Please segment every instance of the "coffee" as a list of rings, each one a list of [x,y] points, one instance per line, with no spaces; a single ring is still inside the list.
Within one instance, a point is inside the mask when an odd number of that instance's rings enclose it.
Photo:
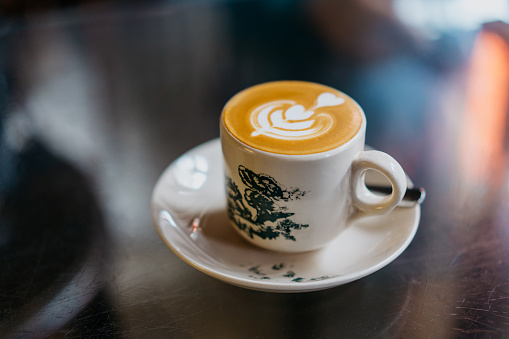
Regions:
[[[272,153],[296,155],[319,153],[334,149],[344,144],[353,138],[359,130],[363,121],[362,109],[353,99],[341,92],[330,87],[314,83],[299,81],[277,81],[254,86],[243,91],[234,96],[225,106],[222,118],[225,126],[232,135],[242,142],[256,149]]]

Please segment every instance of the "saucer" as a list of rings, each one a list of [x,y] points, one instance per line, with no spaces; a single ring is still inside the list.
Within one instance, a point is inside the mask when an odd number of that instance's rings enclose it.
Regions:
[[[255,290],[275,292],[303,292],[321,290],[345,284],[364,277],[386,266],[399,256],[411,242],[417,230],[420,218],[420,206],[398,207],[386,215],[366,217],[350,224],[343,232],[324,248],[315,251],[295,254],[270,251],[254,246],[245,240],[230,226],[226,212],[226,199],[223,185],[222,152],[219,139],[214,139],[190,150],[175,161],[163,172],[154,189],[152,199],[152,213],[155,225],[161,237],[174,253],[191,266],[213,277],[234,285]],[[372,184],[385,183],[385,179],[372,170],[366,175],[366,182]]]

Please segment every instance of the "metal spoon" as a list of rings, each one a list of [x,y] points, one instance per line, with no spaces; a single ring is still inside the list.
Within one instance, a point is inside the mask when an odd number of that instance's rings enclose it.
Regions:
[[[415,206],[416,204],[420,204],[425,200],[426,194],[424,188],[420,187],[416,187],[412,188],[407,188],[406,192],[402,200],[401,206]],[[388,195],[392,193],[392,186],[372,185],[366,185],[368,189],[374,192],[380,193]]]

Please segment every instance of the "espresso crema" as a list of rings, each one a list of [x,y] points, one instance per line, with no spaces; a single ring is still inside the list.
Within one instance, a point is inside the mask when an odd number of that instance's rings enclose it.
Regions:
[[[222,116],[223,122],[230,133],[240,141],[254,148],[271,153],[297,155],[318,153],[328,151],[338,147],[352,139],[358,133],[363,121],[363,115],[362,110],[356,102],[344,93],[330,87],[314,83],[299,81],[277,81],[254,86],[242,91],[234,96],[225,106]]]

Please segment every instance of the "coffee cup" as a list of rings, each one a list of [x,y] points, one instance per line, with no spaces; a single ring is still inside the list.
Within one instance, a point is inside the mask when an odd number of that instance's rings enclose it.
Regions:
[[[220,123],[221,141],[224,159],[225,185],[227,200],[227,212],[231,224],[240,235],[253,244],[267,249],[286,252],[301,252],[319,249],[331,241],[355,219],[365,216],[387,214],[400,202],[407,188],[406,176],[399,163],[386,153],[373,150],[365,151],[366,118],[362,109],[352,98],[340,91],[324,85],[301,81],[277,81],[256,85],[240,92],[229,100],[223,110]],[[365,174],[369,169],[382,173],[392,185],[392,194],[385,196],[377,195],[369,191],[365,184]]]

